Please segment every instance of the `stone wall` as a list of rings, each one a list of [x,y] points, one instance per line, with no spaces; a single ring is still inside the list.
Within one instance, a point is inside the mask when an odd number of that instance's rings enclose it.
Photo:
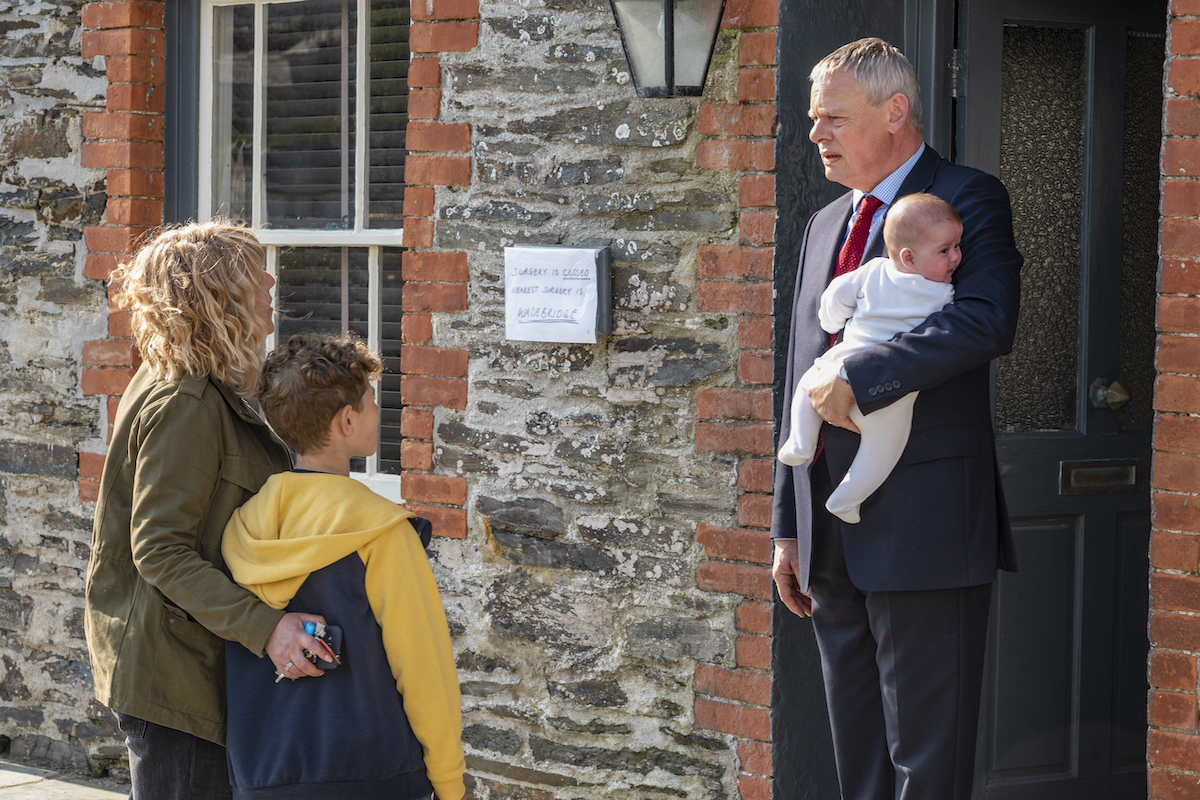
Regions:
[[[86,767],[85,749],[98,754],[112,732],[106,712],[91,701],[91,683],[82,630],[82,592],[91,522],[91,507],[78,496],[78,451],[103,448],[102,404],[79,391],[83,342],[104,335],[106,298],[103,284],[85,278],[82,228],[100,217],[106,201],[104,175],[81,166],[84,113],[103,105],[107,85],[102,64],[81,57],[81,1],[24,0],[0,3],[0,748]]]
[[[773,4],[729,4],[704,98],[637,99],[607,2],[429,2],[414,19],[414,120],[409,127],[407,242],[416,248],[405,254],[405,496],[421,514],[441,515],[459,537],[436,542],[436,570],[456,638],[465,702],[468,761],[477,797],[768,797],[769,790],[769,646],[769,585],[763,492],[769,492],[770,416],[771,243],[773,238],[774,33],[741,30],[775,25]],[[614,333],[594,345],[558,345],[504,340],[503,246],[513,244],[610,246],[614,262]]]

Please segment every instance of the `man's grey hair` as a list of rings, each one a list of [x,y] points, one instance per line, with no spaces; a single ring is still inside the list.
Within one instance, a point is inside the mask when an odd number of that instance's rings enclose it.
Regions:
[[[918,134],[922,131],[922,108],[919,83],[913,66],[899,50],[884,40],[877,38],[865,38],[842,46],[816,64],[809,75],[809,81],[824,80],[839,70],[846,69],[851,72],[864,90],[870,103],[874,106],[878,106],[897,93],[906,95],[909,105],[909,123]]]

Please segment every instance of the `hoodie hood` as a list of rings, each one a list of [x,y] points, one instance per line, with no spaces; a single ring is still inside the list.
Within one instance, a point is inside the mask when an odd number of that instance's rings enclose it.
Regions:
[[[285,608],[309,574],[339,561],[396,526],[398,520],[411,519],[413,514],[377,494],[352,478],[332,474],[287,472],[273,475],[253,498],[235,512],[225,529],[222,547],[223,556],[234,580],[252,591],[265,603],[275,609]]]

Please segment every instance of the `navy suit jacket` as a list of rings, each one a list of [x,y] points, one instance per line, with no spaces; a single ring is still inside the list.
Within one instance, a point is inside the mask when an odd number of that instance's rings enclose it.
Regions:
[[[833,529],[840,530],[849,577],[863,591],[925,590],[970,586],[994,581],[997,568],[1015,570],[1016,558],[997,465],[990,404],[990,362],[1011,350],[1019,307],[1019,273],[1023,260],[1014,243],[1009,195],[998,179],[980,171],[950,163],[927,147],[896,195],[927,191],[949,202],[963,219],[962,260],[954,275],[955,302],[912,330],[846,359],[845,368],[861,411],[866,415],[913,391],[919,391],[910,438],[899,464],[877,492],[861,506],[861,523],[852,526],[830,517]],[[830,344],[817,319],[820,296],[829,283],[852,211],[851,192],[815,213],[805,229],[794,296],[780,441],[790,436],[790,408],[797,381]],[[790,467],[776,461],[771,535],[798,540],[800,586],[808,591],[814,514],[828,515],[824,508],[813,508],[808,466]],[[858,447],[859,435],[824,424],[825,455],[835,487],[848,470]],[[884,254],[881,224],[866,245],[863,261]]]

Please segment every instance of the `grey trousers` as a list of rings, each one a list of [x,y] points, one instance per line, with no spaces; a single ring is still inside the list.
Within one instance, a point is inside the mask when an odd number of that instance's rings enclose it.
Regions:
[[[129,751],[131,783],[130,800],[229,800],[232,796],[225,747],[185,733],[115,711]]]
[[[991,584],[929,591],[863,592],[852,584],[846,568],[838,525],[823,507],[832,486],[823,456],[813,466],[813,504],[816,511],[810,579],[813,602],[813,623],[821,658],[842,800],[969,800],[971,794]]]

